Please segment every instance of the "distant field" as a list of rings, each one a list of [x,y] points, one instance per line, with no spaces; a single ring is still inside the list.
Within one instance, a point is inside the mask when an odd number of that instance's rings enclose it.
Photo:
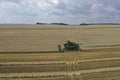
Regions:
[[[62,45],[66,40],[69,40],[74,41],[79,43],[83,43],[83,49],[92,48],[110,47],[119,47],[120,45],[120,36],[119,38],[120,32],[120,25],[97,25],[79,26],[67,26],[49,25],[0,25],[0,52],[32,52],[37,51],[35,52],[46,51],[58,51],[57,45],[60,44]],[[109,45],[111,46],[108,46]]]
[[[120,80],[120,29],[120,25],[98,25],[76,26],[68,26],[48,25],[0,25],[0,80]],[[58,44],[62,44],[67,40],[69,40],[74,41],[79,43],[83,43],[82,47],[82,51],[71,52],[59,53],[57,47]]]

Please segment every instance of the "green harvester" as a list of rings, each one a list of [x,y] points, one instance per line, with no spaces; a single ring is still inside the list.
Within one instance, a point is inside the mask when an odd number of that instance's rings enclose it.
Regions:
[[[67,41],[63,44],[64,48],[61,47],[61,45],[58,45],[59,52],[70,51],[79,51],[83,49],[80,48],[80,44],[70,41]]]

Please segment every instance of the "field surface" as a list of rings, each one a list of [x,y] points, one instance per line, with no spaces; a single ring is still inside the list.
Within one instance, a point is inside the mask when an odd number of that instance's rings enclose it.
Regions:
[[[0,80],[120,80],[120,25],[99,25],[79,26],[69,26],[47,25],[0,25]],[[83,43],[83,45],[81,45],[82,51],[70,52],[60,53],[59,54],[57,45],[59,44],[61,45],[67,40],[69,40],[74,41],[79,43]]]
[[[86,48],[103,47],[111,47],[109,46],[118,47],[120,44],[120,25],[100,25],[82,26],[67,26],[49,25],[0,25],[0,52],[32,52],[37,51],[35,52],[44,51],[58,51],[57,45],[60,44],[62,45],[66,40],[69,40],[74,41],[79,43],[83,43],[83,45],[82,47],[86,49]]]

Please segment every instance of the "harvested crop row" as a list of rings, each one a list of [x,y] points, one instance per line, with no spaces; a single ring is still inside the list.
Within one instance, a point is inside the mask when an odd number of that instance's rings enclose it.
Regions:
[[[0,74],[0,78],[32,78],[45,77],[53,77],[66,76],[81,76],[79,75],[89,73],[93,73],[97,72],[95,73],[110,71],[114,71],[118,70],[119,72],[120,68],[120,67],[113,67],[109,68],[102,68],[96,69],[84,70],[78,71],[64,72],[48,72],[34,73],[35,72],[29,73],[10,73],[12,74],[6,73],[2,73]]]
[[[10,54],[12,53],[8,54],[0,54],[0,63],[3,62],[16,62],[14,61],[19,62],[27,62],[31,61],[29,62],[44,61],[61,61],[76,60],[80,60],[93,59],[91,60],[95,59],[108,58],[113,58],[120,57],[120,51],[112,51],[110,52],[71,52],[63,54],[53,53],[44,53],[46,54],[38,53],[31,53],[29,54],[23,53],[19,54],[21,53]]]
[[[81,70],[92,69],[101,68],[112,67],[116,67],[120,66],[120,60],[108,60],[104,61],[96,61],[86,62],[82,62],[78,63],[74,61],[71,61],[66,64],[54,64],[50,65],[52,64],[41,65],[37,65],[33,64],[34,65],[30,64],[32,65],[6,65],[8,66],[4,65],[0,66],[0,73],[14,73],[29,72],[51,72],[66,71],[74,71]]]
[[[104,78],[107,78],[110,80],[113,80],[115,76],[116,77],[119,77],[120,80],[120,71],[105,71],[107,72],[103,72],[95,73],[97,72],[89,73],[85,74],[87,73],[83,74],[81,74],[83,80],[100,80],[98,79],[102,80],[100,79],[104,80]],[[105,79],[105,80],[106,80],[107,79]],[[117,79],[116,78],[116,80],[117,80]]]
[[[69,61],[38,61],[40,62],[36,61],[30,61],[32,62],[28,61],[26,62],[0,62],[0,66],[8,66],[12,65],[10,66],[21,65],[49,65],[62,64],[69,64]],[[77,63],[78,64],[82,62],[91,62],[95,61],[93,62],[98,61],[103,61],[116,60],[120,60],[120,57],[116,57],[114,58],[108,58],[94,59],[90,59],[82,60],[78,60],[74,61],[76,60],[70,61],[73,63]]]
[[[25,72],[29,73],[34,72],[55,72],[66,71],[66,69],[65,65],[31,65],[25,66],[21,66],[17,65],[19,66],[4,66],[0,67],[0,73],[25,73]]]
[[[82,80],[80,79],[85,80],[120,80],[120,74],[119,76],[120,72],[120,71],[110,71],[106,72],[95,73],[87,74],[82,74],[79,76],[65,76],[51,77],[44,77],[30,78],[0,78],[0,80],[72,80],[70,79],[77,80]]]
[[[60,64],[64,64],[68,61],[38,61],[40,62],[36,61],[37,62],[33,61],[29,62],[31,61],[27,62],[4,62],[0,63],[0,66],[11,66],[24,65],[51,65]]]
[[[111,67],[119,67],[120,65],[120,60],[108,60],[104,61],[96,61],[86,62],[82,62],[78,64],[78,70],[92,69],[102,68]]]

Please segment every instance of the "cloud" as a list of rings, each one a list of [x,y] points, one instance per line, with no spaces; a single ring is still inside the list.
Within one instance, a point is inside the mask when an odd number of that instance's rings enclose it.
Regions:
[[[44,22],[63,22],[67,23],[78,24],[82,22],[118,22],[120,21],[119,16],[120,18],[120,9],[119,0],[84,0],[0,0],[0,23],[27,23]]]

